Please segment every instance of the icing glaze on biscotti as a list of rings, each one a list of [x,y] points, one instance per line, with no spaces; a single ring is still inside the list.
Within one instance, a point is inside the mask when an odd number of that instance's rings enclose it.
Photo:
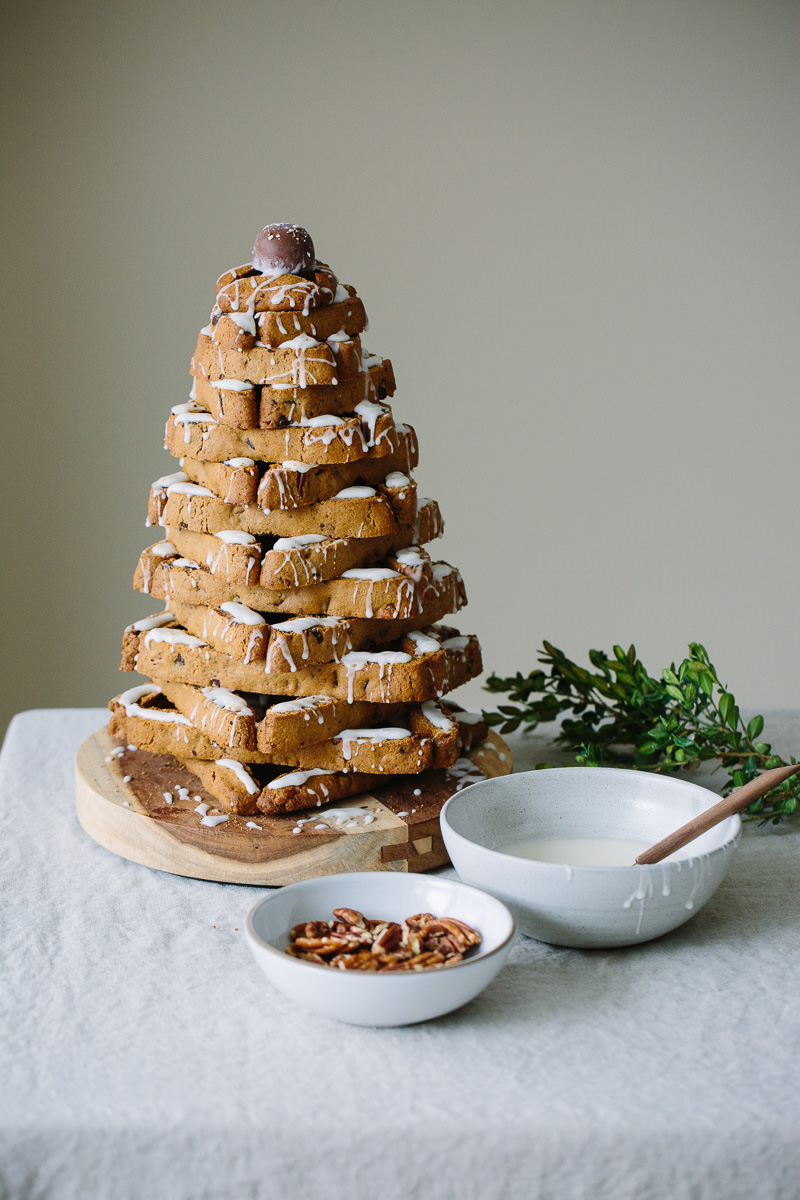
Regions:
[[[371,457],[396,454],[402,446],[402,438],[396,429],[389,406],[368,401],[360,401],[354,414],[341,416],[334,414],[302,418],[302,422],[279,429],[235,428],[220,423],[205,409],[191,400],[173,407],[165,428],[165,447],[175,457],[187,456],[212,461],[224,461],[232,457],[250,457],[257,461],[281,462],[287,459],[323,465],[333,465]]]
[[[248,705],[249,713],[225,712],[217,706],[211,689],[157,679],[153,681],[176,709],[187,717],[198,731],[208,734],[217,745],[249,750],[256,749],[273,756],[301,750],[303,746],[320,741],[328,741],[343,730],[356,725],[363,727],[406,723],[412,718],[409,707],[400,704],[380,705],[363,702],[350,704],[346,701],[322,695],[284,700],[262,695],[242,694]]]
[[[226,503],[237,505],[255,504],[267,511],[277,510],[286,511],[317,503],[358,482],[377,487],[385,481],[387,476],[403,472],[406,476],[418,462],[416,439],[409,436],[413,431],[407,430],[401,437],[401,446],[397,453],[376,458],[370,455],[353,463],[321,466],[288,459],[277,464],[261,464],[248,457],[235,457],[219,463],[186,457],[181,458],[181,468],[190,480],[206,487]]]
[[[391,776],[362,773],[333,773],[320,770],[282,772],[281,768],[260,767],[255,768],[229,760],[206,761],[194,759],[180,759],[181,765],[193,773],[221,808],[233,813],[246,815],[260,812],[269,815],[305,810],[345,799],[379,787]],[[270,774],[274,777],[266,785],[254,777],[254,771],[260,776]]]
[[[361,401],[382,402],[395,393],[396,384],[390,360],[379,360],[355,378],[340,382],[336,385],[298,387],[287,384],[276,386],[260,386],[236,380],[210,379],[201,374],[195,376],[190,397],[210,413],[215,420],[235,428],[280,428],[324,414],[340,415],[351,414]]]
[[[341,341],[320,341],[306,333],[301,333],[275,347],[266,346],[257,341],[246,350],[214,343],[212,327],[207,326],[199,333],[190,372],[209,381],[220,380],[242,381],[255,385],[300,387],[329,386],[357,378],[366,368],[366,360],[358,335]]]
[[[384,538],[326,538],[321,535],[302,535],[291,538],[263,538],[256,540],[249,534],[237,535],[237,531],[222,530],[209,534],[169,527],[166,535],[180,555],[203,565],[206,569],[232,583],[259,584],[267,588],[305,587],[316,582],[343,577],[348,570],[365,566],[384,565],[393,571],[408,574],[412,571],[416,583],[432,579],[432,561],[418,546],[413,557],[418,565],[411,567],[401,562],[408,555],[404,549],[398,549],[399,560],[393,552],[407,541],[409,535],[404,531]]]
[[[153,678],[198,686],[219,685],[231,690],[286,696],[328,695],[351,702],[362,701],[381,704],[407,703],[440,697],[480,674],[482,667],[479,643],[474,636],[455,635],[442,641],[436,650],[418,654],[395,645],[367,651],[347,651],[338,661],[299,663],[293,658],[294,670],[288,661],[238,660],[188,632],[168,628],[140,635],[127,631],[123,669],[134,669]],[[282,666],[283,670],[265,669]]]
[[[141,749],[205,760],[228,758],[241,762],[266,763],[347,773],[351,771],[393,774],[414,774],[432,767],[451,767],[458,757],[460,745],[456,723],[444,715],[426,714],[421,707],[407,709],[403,715],[405,725],[346,727],[327,740],[305,744],[297,749],[281,746],[257,750],[237,744],[230,736],[226,744],[218,744],[201,725],[207,718],[204,710],[196,710],[197,725],[168,702],[158,688],[144,697],[146,705],[124,703],[125,693],[109,702],[111,713],[108,733]]]
[[[320,342],[351,339],[368,329],[367,316],[361,299],[348,295],[347,300],[317,309],[306,315],[301,312],[260,312],[254,314],[252,320],[245,323],[240,313],[227,313],[214,309],[209,324],[212,340],[215,344],[230,348],[249,349],[257,342],[272,349],[295,338],[299,334],[304,334]],[[332,343],[330,348],[337,353]]]
[[[227,271],[218,279],[216,287],[216,306],[223,312],[297,311],[307,315],[313,310],[331,304],[336,298],[338,281],[328,265],[317,263],[313,278],[309,279],[290,274],[281,274],[276,278],[262,273],[250,263]]]
[[[398,535],[404,530],[409,542],[429,542],[443,535],[443,523],[438,505],[427,497],[420,504],[418,513],[416,490],[411,483],[393,489],[382,483],[376,488],[356,486],[342,489],[329,499],[295,510],[273,510],[266,512],[256,505],[240,506],[227,504],[207,488],[173,477],[162,477],[153,488],[148,508],[148,524],[165,527],[186,528],[199,532],[212,533],[219,529],[237,529],[255,536],[291,537],[314,534],[329,538],[375,538]]]
[[[169,603],[173,601],[214,606],[234,600],[258,611],[300,616],[327,615],[385,620],[420,619],[432,623],[447,614],[459,611],[467,602],[463,582],[458,569],[445,562],[433,562],[431,581],[416,585],[413,579],[399,571],[380,579],[343,579],[327,581],[304,588],[270,589],[255,585],[232,584],[199,566],[197,562],[183,558],[167,540],[148,548],[141,555],[134,576],[134,588]]]

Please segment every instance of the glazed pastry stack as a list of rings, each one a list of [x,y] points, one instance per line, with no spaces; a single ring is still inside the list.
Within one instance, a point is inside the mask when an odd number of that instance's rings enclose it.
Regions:
[[[414,429],[396,422],[386,400],[396,390],[391,362],[362,348],[367,316],[353,286],[341,285],[328,267],[316,261],[310,236],[297,226],[267,226],[255,243],[253,261],[221,276],[210,322],[201,332],[191,366],[194,381],[189,402],[173,407],[166,425],[166,446],[181,468],[152,484],[147,523],[162,527],[165,536],[142,553],[133,586],[165,602],[168,608],[125,629],[122,668],[149,676],[152,682],[131,688],[111,701],[110,733],[135,748],[176,758],[194,774],[221,814],[279,813],[307,809],[373,789],[389,779],[453,767],[453,791],[459,775],[458,759],[486,730],[476,719],[447,708],[440,698],[481,672],[479,641],[439,622],[466,602],[459,571],[430,554],[444,527],[436,501],[419,497],[412,475],[419,453]]]

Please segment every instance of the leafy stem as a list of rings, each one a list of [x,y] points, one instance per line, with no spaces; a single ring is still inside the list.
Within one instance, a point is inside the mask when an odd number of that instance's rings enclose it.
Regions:
[[[659,679],[650,675],[631,644],[627,651],[616,644],[611,655],[591,649],[588,656],[593,670],[580,666],[546,640],[538,659],[540,666],[524,676],[520,673],[504,679],[492,673],[484,688],[494,694],[506,693],[511,701],[483,714],[488,724],[507,734],[521,727],[529,731],[546,722],[560,721],[556,743],[570,748],[578,764],[590,766],[616,766],[666,773],[695,768],[701,763],[716,761],[727,773],[724,795],[755,778],[761,771],[788,764],[762,738],[764,718],[758,714],[745,724],[731,690],[722,684],[703,644],[692,642],[682,663],[664,668]],[[781,784],[748,806],[746,815],[776,824],[800,808],[800,775]]]

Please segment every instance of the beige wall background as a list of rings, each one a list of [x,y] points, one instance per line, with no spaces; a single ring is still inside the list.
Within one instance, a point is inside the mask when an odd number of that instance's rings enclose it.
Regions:
[[[503,672],[532,668],[543,636],[582,658],[589,647],[633,640],[654,670],[680,655],[689,639],[703,640],[742,703],[800,706],[798,503],[798,82],[796,5],[773,0],[400,2],[345,0],[53,3],[5,4],[8,264],[3,321],[3,717],[28,706],[101,705],[121,687],[117,667],[122,627],[158,607],[129,588],[137,553],[150,540],[143,526],[149,482],[171,466],[160,444],[166,411],[188,396],[188,360],[221,271],[247,258],[256,232],[270,220],[306,224],[325,260],[364,297],[372,321],[367,345],[391,357],[400,380],[394,410],[416,426],[422,443],[421,489],[439,499],[449,524],[442,553],[461,567],[472,600],[461,627],[481,634],[487,666]]]

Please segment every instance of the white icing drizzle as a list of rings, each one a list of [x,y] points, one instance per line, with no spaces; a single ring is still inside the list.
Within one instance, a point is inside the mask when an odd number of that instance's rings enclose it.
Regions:
[[[434,653],[441,649],[441,643],[434,637],[426,634],[420,631],[413,631],[406,635],[407,639],[413,642],[415,647],[414,652],[416,654]]]
[[[189,476],[182,471],[160,477],[153,482],[152,488],[157,489],[166,489],[173,485],[184,482],[189,482]]]
[[[162,557],[176,555],[177,551],[174,545],[166,539],[148,548],[150,553],[158,557]]]
[[[207,488],[192,482],[177,482],[168,486],[166,490],[168,495],[181,494],[192,496],[214,497],[214,493]]]
[[[247,310],[227,313],[223,314],[238,326],[242,330],[250,334],[255,338],[256,334],[256,328],[254,312]]]
[[[369,580],[373,582],[386,580],[396,578],[403,578],[402,574],[392,569],[386,568],[372,567],[370,568],[352,568],[343,572],[341,577],[362,580]]]
[[[368,498],[376,496],[376,488],[363,485],[355,485],[343,489],[334,495],[333,499],[345,499]]]
[[[166,625],[175,620],[174,615],[169,610],[140,620],[127,627],[131,630],[139,632],[145,632],[161,626]]]
[[[465,650],[470,642],[470,638],[466,636],[455,636],[447,639],[442,642],[442,647],[446,650],[459,652]]]
[[[329,770],[318,768],[312,768],[278,776],[266,785],[271,789],[279,789],[289,787],[299,787],[306,783],[309,778],[317,776],[332,774]]]
[[[419,546],[409,546],[395,553],[396,560],[404,565],[417,566],[424,565],[428,560],[427,555],[423,552]]]
[[[147,696],[160,694],[160,688],[152,684],[148,684],[137,685],[125,691],[117,697],[117,702],[128,710],[129,706],[138,706],[138,701],[144,697]],[[124,751],[120,748],[116,748],[112,753],[121,755]]]
[[[281,344],[281,349],[294,349],[300,351],[309,349],[322,344],[314,338],[306,333],[302,332],[294,338]]]
[[[341,425],[345,424],[344,418],[331,414],[321,414],[310,418],[305,417],[301,417],[300,424],[301,427],[307,427],[318,428]]]
[[[368,805],[354,804],[346,808],[330,808],[306,818],[298,818],[296,828],[297,832],[303,832],[306,825],[311,824],[315,830],[338,830],[342,828],[357,828],[366,826],[374,822],[376,818],[375,810],[370,809]]]
[[[318,464],[305,463],[295,460],[285,460],[281,465],[283,469],[289,470],[304,474],[313,469]]]
[[[152,642],[166,643],[172,645],[185,645],[191,648],[197,648],[207,646],[206,642],[182,629],[163,629],[155,628],[145,634],[145,647],[149,648]]]
[[[485,774],[466,757],[460,757],[452,767],[448,768],[447,774],[455,778],[457,782],[456,793],[468,786],[485,778]]]
[[[170,412],[176,416],[185,416],[191,414],[203,414],[210,420],[212,419],[210,413],[200,405],[193,400],[188,403],[183,403],[171,407]]]
[[[174,406],[171,410],[175,424],[184,425],[184,441],[187,445],[191,439],[191,425],[201,423],[217,424],[208,411],[192,403]]]
[[[316,617],[294,617],[272,626],[273,630],[289,632],[302,632],[317,626],[323,626],[333,628],[346,625],[344,619],[339,617]]]
[[[411,481],[406,475],[398,471],[394,471],[387,475],[385,481],[386,486],[392,490],[411,486]]]
[[[260,788],[243,764],[233,759],[222,758],[215,761],[218,766],[225,768],[233,772],[251,796],[260,792]]]
[[[331,697],[323,695],[299,697],[292,700],[278,703],[271,706],[269,710],[269,714],[278,713],[285,713],[302,712],[306,721],[310,721],[312,712],[320,707],[332,704]],[[323,714],[318,713],[318,724],[324,724]]]
[[[218,380],[209,380],[209,386],[215,390],[221,390],[235,392],[243,392],[253,390],[254,385],[248,381],[220,379]],[[224,314],[234,319],[234,314]],[[255,328],[253,325],[252,333],[255,334]]]
[[[179,724],[190,726],[191,722],[182,714],[172,710],[168,711],[143,707],[137,702],[145,696],[153,696],[161,694],[161,689],[151,684],[144,684],[128,689],[118,697],[117,702],[123,706],[128,717],[136,716],[166,723]]]
[[[350,651],[342,657],[341,662],[345,667],[348,685],[348,702],[353,704],[354,696],[354,681],[356,673],[370,664],[377,664],[379,668],[379,685],[383,702],[386,702],[385,698],[384,675],[388,670],[386,681],[386,687],[390,686],[391,682],[392,668],[396,665],[412,661],[411,655],[401,651],[387,651],[378,652],[356,651]]]
[[[293,537],[281,538],[276,541],[271,549],[278,551],[290,551],[308,546],[330,541],[331,539],[319,534],[306,534]]]
[[[206,815],[201,818],[200,824],[212,828],[229,821],[229,817],[226,815]]]
[[[256,465],[253,459],[245,457],[238,457],[225,460],[225,464],[236,469],[252,468]]]
[[[219,606],[220,610],[227,614],[235,624],[240,624],[252,626],[262,626],[268,623],[261,614],[238,602],[224,602]]]
[[[455,732],[457,728],[455,721],[451,717],[444,713],[441,707],[436,701],[428,700],[421,705],[421,711],[423,716],[433,725],[437,728],[447,732]]]
[[[354,410],[369,430],[369,436],[368,445],[372,447],[375,443],[375,432],[378,419],[389,411],[386,405],[365,399],[356,405]]]
[[[219,539],[229,545],[252,545],[256,544],[256,538],[252,534],[236,530],[220,530],[214,532],[213,536]]]
[[[208,686],[201,687],[201,694],[215,706],[225,711],[245,716],[253,716],[253,711],[242,697],[230,690],[217,686]]]
[[[410,730],[396,727],[380,727],[377,728],[347,729],[334,735],[334,740],[342,741],[342,754],[345,761],[350,761],[352,757],[352,746],[370,743],[378,744],[387,741],[412,737]]]
[[[353,579],[359,581],[367,580],[370,582],[365,603],[365,614],[368,619],[373,617],[372,597],[375,583],[396,578],[401,579],[413,588],[411,581],[406,579],[401,573],[388,568],[354,568],[344,571],[341,577]],[[398,595],[397,609],[395,616],[399,615],[402,602],[402,597]]]

